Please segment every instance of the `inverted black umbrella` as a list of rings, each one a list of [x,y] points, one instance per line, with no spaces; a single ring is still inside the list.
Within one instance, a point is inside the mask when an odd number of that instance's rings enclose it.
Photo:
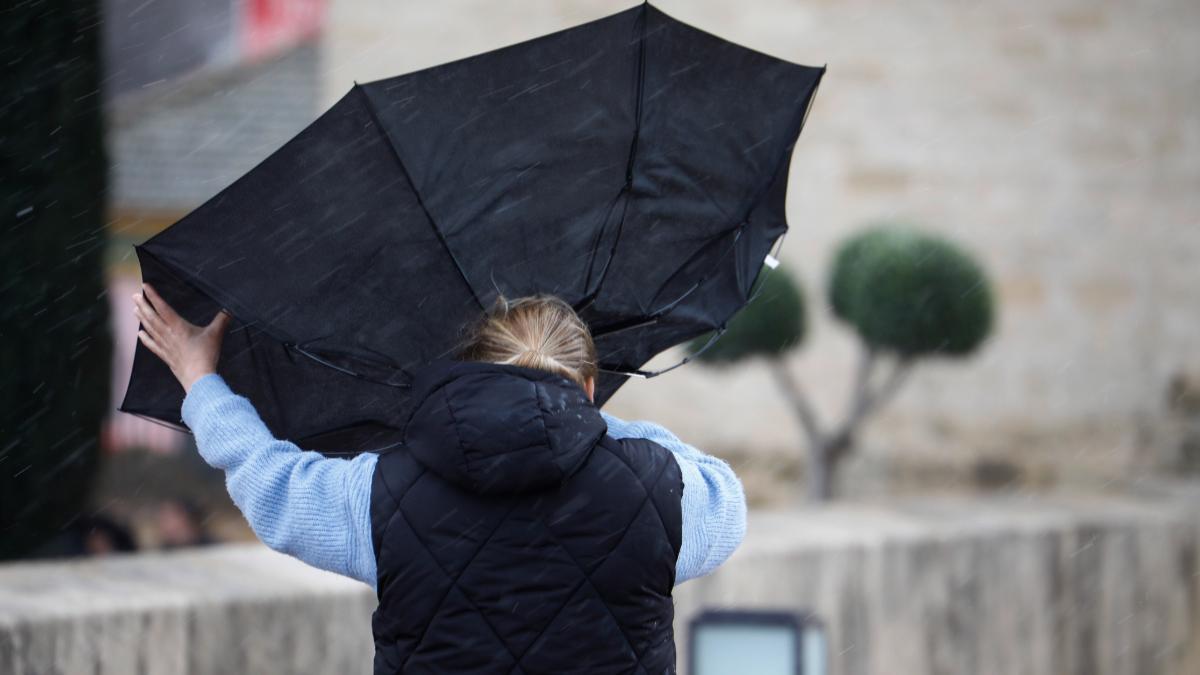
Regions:
[[[512,46],[401,76],[358,85],[302,132],[228,188],[136,249],[143,276],[183,317],[205,324],[223,307],[235,317],[224,342],[219,369],[232,388],[252,401],[274,435],[329,453],[355,453],[394,445],[406,410],[409,375],[420,364],[450,355],[468,324],[501,293],[510,298],[540,292],[555,293],[573,304],[593,330],[602,368],[595,399],[601,405],[632,375],[656,353],[722,326],[745,303],[771,246],[787,229],[784,207],[790,156],[824,69],[795,65],[725,41],[645,5]],[[184,392],[163,362],[139,342],[122,410],[178,425]]]

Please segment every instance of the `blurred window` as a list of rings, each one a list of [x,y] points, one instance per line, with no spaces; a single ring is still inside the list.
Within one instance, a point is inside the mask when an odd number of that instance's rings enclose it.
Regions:
[[[750,673],[757,675],[823,675],[827,672],[825,634],[820,622],[806,614],[772,611],[729,611],[709,610],[701,614],[690,623],[690,674],[695,675],[739,675]]]

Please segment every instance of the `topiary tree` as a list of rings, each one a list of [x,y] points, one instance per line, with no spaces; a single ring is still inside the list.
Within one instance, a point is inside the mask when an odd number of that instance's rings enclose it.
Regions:
[[[835,253],[828,286],[828,299],[832,312],[856,332],[862,348],[849,406],[841,422],[828,428],[819,421],[800,383],[792,376],[783,359],[788,351],[802,342],[805,324],[803,296],[798,285],[781,270],[763,270],[758,295],[730,322],[726,331],[707,351],[697,352],[708,338],[697,339],[689,347],[702,363],[721,364],[761,355],[774,361],[770,370],[809,440],[808,482],[810,499],[821,502],[832,498],[837,467],[853,449],[856,436],[865,421],[896,393],[917,359],[939,356],[963,356],[974,351],[990,333],[994,312],[993,297],[985,274],[969,255],[943,239],[898,226],[878,226],[845,240]]]
[[[7,100],[0,110],[0,258],[5,264],[0,284],[0,370],[5,384],[0,389],[0,560],[25,555],[81,514],[97,464],[100,426],[109,404],[110,341],[102,262],[105,240],[104,200],[106,171],[100,94],[99,7],[97,0],[15,3],[0,22],[0,47],[5,65],[0,81]]]

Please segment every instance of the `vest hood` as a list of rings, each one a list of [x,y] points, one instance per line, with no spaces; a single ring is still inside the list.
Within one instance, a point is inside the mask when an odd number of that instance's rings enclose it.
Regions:
[[[583,389],[572,381],[549,372],[510,365],[476,362],[436,361],[414,372],[411,414],[405,426],[404,443],[414,458],[429,470],[462,489],[476,494],[509,495],[538,491],[560,485],[581,467],[607,430],[606,423]]]

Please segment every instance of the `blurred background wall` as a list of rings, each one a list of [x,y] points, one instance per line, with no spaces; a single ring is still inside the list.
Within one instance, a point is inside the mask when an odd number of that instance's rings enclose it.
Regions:
[[[996,284],[1001,315],[992,337],[975,358],[922,366],[865,438],[864,451],[846,467],[844,493],[858,496],[985,486],[995,468],[1009,486],[1117,489],[1157,470],[1175,469],[1199,455],[1195,403],[1200,387],[1200,226],[1200,5],[1189,0],[992,2],[975,3],[758,0],[739,2],[663,0],[656,5],[681,20],[785,59],[830,67],[795,154],[789,196],[791,231],[782,248],[783,264],[804,281],[813,307],[811,339],[790,362],[827,419],[840,412],[850,394],[853,335],[829,318],[822,299],[832,249],[846,235],[879,220],[906,222],[948,236],[979,257]],[[106,4],[114,194],[113,284],[124,290],[137,280],[131,244],[167,225],[265,157],[357,82],[369,81],[491,49],[624,9],[631,2],[561,1],[417,3],[388,1],[143,3],[111,0]],[[721,372],[689,366],[650,382],[631,382],[611,403],[613,413],[661,421],[695,444],[736,460],[762,499],[788,499],[802,449],[798,431],[761,364]],[[109,445],[177,445],[183,439],[116,414]],[[134,327],[118,327],[114,401],[123,395]],[[128,308],[116,307],[115,319],[128,323]]]

